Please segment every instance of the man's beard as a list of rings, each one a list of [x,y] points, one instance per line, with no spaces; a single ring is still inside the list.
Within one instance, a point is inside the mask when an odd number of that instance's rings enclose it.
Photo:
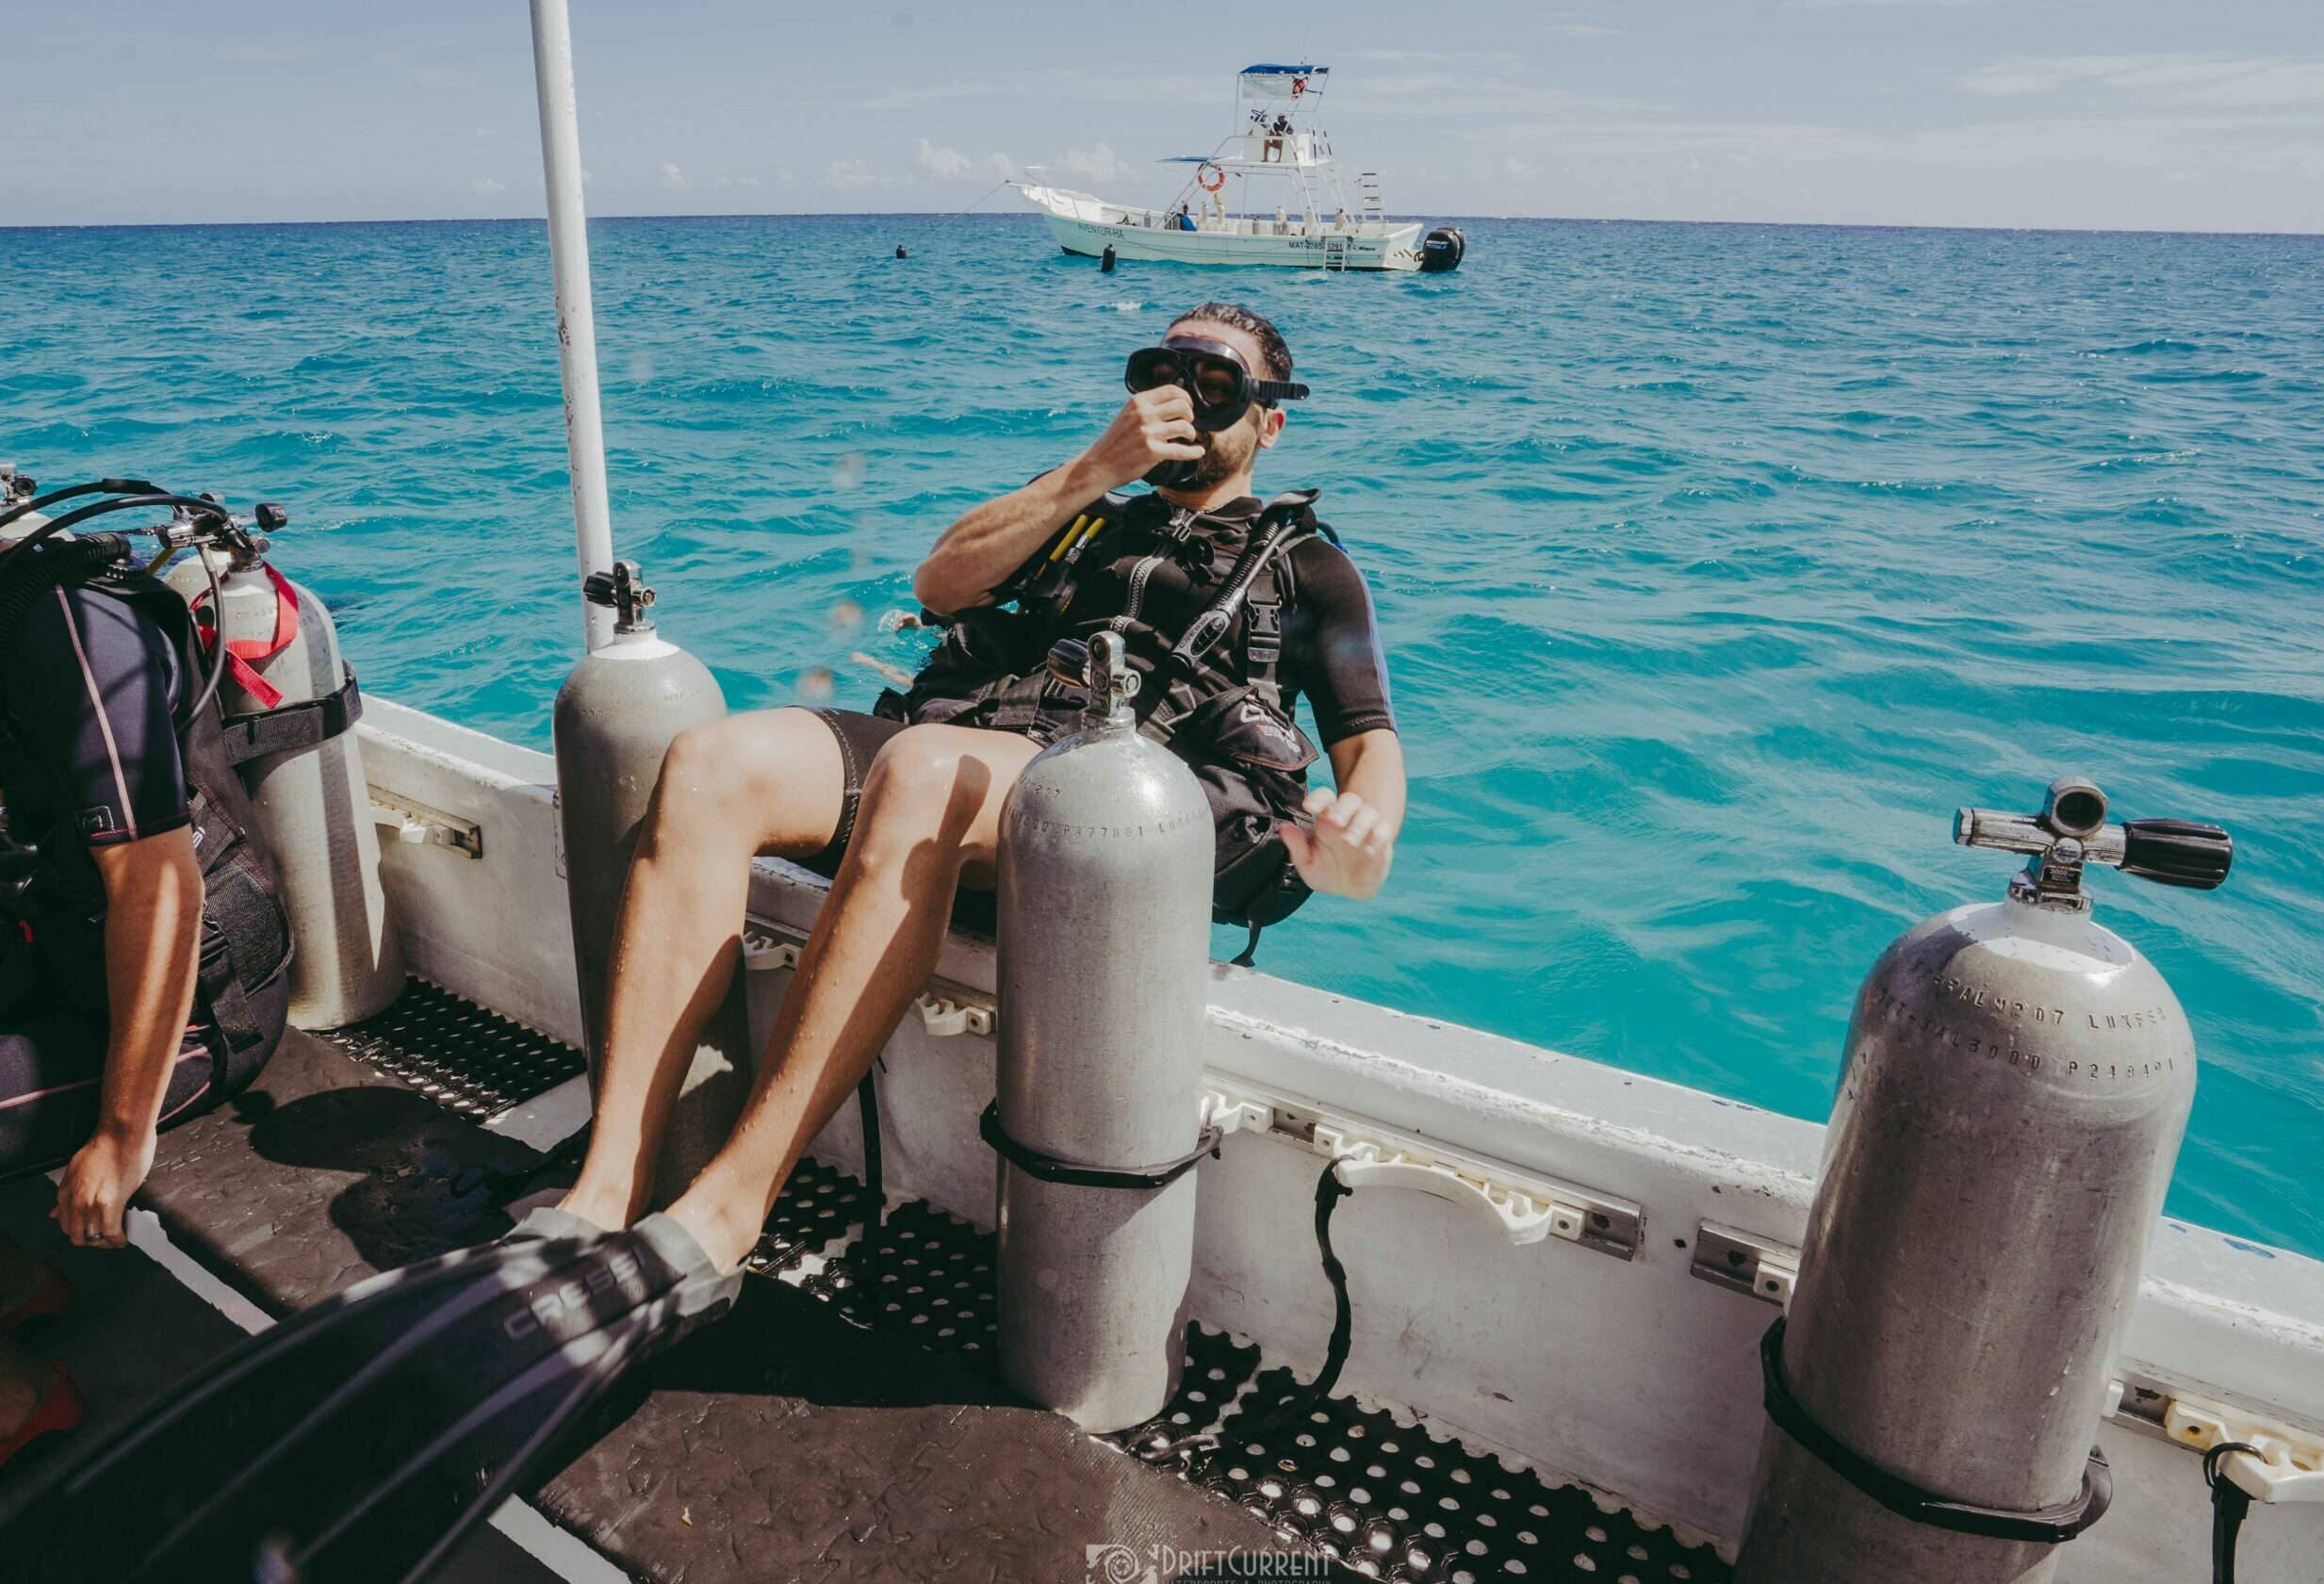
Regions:
[[[1256,449],[1256,436],[1250,433],[1247,420],[1209,435],[1203,457],[1193,465],[1193,473],[1187,483],[1180,487],[1190,493],[1212,488],[1236,474],[1249,465]]]

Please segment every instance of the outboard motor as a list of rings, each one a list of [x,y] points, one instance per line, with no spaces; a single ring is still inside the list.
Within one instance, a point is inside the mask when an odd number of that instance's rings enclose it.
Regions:
[[[1761,1345],[1769,1417],[1737,1584],[2040,1584],[2054,1576],[2055,1548],[2103,1513],[2112,1480],[2091,1440],[2105,1404],[2111,1364],[2181,1140],[2196,1081],[2194,1046],[2180,1004],[2154,967],[2093,919],[2081,883],[2087,864],[2105,864],[2162,884],[2211,890],[2227,876],[2233,842],[2218,827],[2168,820],[2106,825],[2107,800],[2092,783],[2057,780],[2038,817],[1962,808],[1954,834],[1960,843],[2033,855],[2001,902],[1956,907],[1907,931],[1876,962],[1858,994],[1793,1302]]]
[[[1007,796],[999,843],[998,1093],[983,1132],[1003,1157],[997,1185],[999,1367],[1008,1386],[1096,1433],[1126,1429],[1157,1415],[1178,1384],[1192,1255],[1196,1186],[1190,1169],[1217,1141],[1201,1128],[1202,1054],[1214,843],[1208,806],[1187,765],[1138,732],[1129,702],[1139,685],[1119,635],[1099,632],[1088,645],[1067,639],[1051,655],[1053,673],[1089,691],[1084,727],[1034,758]]]
[[[239,777],[250,792],[256,833],[274,865],[296,947],[290,970],[289,1022],[303,1029],[332,1029],[372,1016],[392,1003],[404,988],[407,972],[380,881],[380,849],[353,723],[361,711],[355,678],[341,655],[334,620],[320,597],[282,575],[262,558],[270,544],[262,535],[243,535],[225,545],[198,546],[162,576],[226,647],[228,668],[219,696]],[[260,505],[257,526],[273,532],[288,521],[280,507]],[[216,576],[218,611],[208,610]]]
[[[727,714],[722,692],[706,665],[659,636],[646,612],[656,600],[635,562],[616,561],[611,572],[593,572],[583,582],[584,598],[616,612],[612,640],[585,656],[568,674],[554,702],[553,733],[559,819],[580,997],[591,1071],[597,1074],[603,1056],[605,1005],[613,938],[630,860],[666,751],[679,730]],[[664,1203],[684,1186],[725,1139],[741,1108],[750,1073],[744,994],[739,972],[706,1030],[683,1084],[659,1164],[653,1202]]]
[[[1448,272],[1457,269],[1465,258],[1465,233],[1457,227],[1433,228],[1424,237],[1421,248],[1420,271],[1429,273]]]

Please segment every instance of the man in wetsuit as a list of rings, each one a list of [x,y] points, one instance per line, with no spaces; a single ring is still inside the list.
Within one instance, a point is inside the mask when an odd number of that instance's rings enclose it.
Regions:
[[[999,820],[1008,789],[1044,743],[1078,723],[1079,696],[1058,696],[1042,665],[1051,639],[1112,628],[1143,678],[1140,725],[1189,761],[1215,808],[1220,914],[1263,924],[1313,890],[1367,898],[1383,883],[1405,805],[1405,776],[1365,581],[1295,495],[1263,509],[1250,492],[1253,462],[1283,432],[1292,360],[1274,326],[1243,308],[1209,302],[1176,320],[1163,345],[1132,360],[1133,393],[1088,449],[1026,485],[969,511],[941,536],[913,579],[920,601],[956,625],[911,691],[873,715],[794,708],[738,715],[683,731],[668,749],[636,849],[616,929],[591,1148],[562,1209],[603,1229],[626,1227],[646,1212],[662,1139],[698,1035],[731,982],[753,855],[796,857],[834,876],[734,1132],[670,1210],[723,1269],[742,1263],[800,1152],[859,1082],[932,972],[957,891],[995,886]],[[1228,634],[1187,666],[1170,649],[1261,538],[1284,546]],[[1299,696],[1308,698],[1339,790],[1305,790],[1305,767],[1317,755],[1290,720]],[[1191,478],[1147,495],[1118,493],[1163,464],[1191,465]],[[1236,365],[1268,383],[1230,422]],[[1175,348],[1222,388],[1182,386]]]
[[[0,791],[8,839],[0,841],[0,1181],[62,1166],[53,1215],[71,1242],[94,1249],[125,1246],[125,1206],[152,1167],[159,1129],[199,1113],[250,1082],[282,1036],[288,995],[288,932],[262,859],[245,835],[249,809],[218,744],[214,702],[206,724],[188,719],[203,682],[182,622],[156,619],[174,596],[152,584],[135,598],[106,580],[41,587],[0,636]],[[7,1333],[62,1308],[71,1294],[55,1270],[0,1238],[0,1462],[37,1433],[66,1429],[79,1416],[78,1399],[61,1367],[37,1364]],[[0,548],[0,585],[29,568],[10,558],[52,554],[53,545]]]

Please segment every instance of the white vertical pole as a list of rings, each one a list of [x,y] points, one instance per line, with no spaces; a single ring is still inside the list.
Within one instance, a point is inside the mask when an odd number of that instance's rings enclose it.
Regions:
[[[569,21],[566,0],[530,0],[570,475],[581,576],[612,568],[613,552],[598,380]],[[613,611],[582,602],[586,645],[594,651],[612,638]]]

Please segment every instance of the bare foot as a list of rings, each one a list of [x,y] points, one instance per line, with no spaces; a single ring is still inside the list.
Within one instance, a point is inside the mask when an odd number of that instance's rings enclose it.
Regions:
[[[722,1275],[739,1269],[758,1243],[761,1227],[746,1217],[733,1216],[712,1195],[702,1191],[700,1179],[669,1208],[667,1214],[693,1236]]]

